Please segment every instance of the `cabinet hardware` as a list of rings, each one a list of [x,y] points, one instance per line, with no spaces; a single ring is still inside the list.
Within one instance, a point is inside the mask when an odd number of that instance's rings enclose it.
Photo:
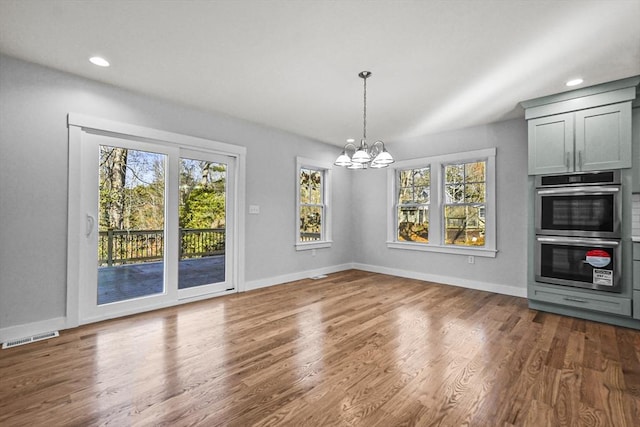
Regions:
[[[578,165],[580,170],[582,170],[582,151],[578,151]]]
[[[588,301],[583,299],[577,298],[567,297],[563,297],[564,300],[567,301],[583,303],[587,303]]]

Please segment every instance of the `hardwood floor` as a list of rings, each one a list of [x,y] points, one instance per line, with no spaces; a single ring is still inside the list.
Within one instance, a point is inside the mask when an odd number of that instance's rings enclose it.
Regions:
[[[346,271],[318,281],[306,280],[63,331],[59,338],[0,351],[0,426],[170,425],[243,426],[405,426],[640,426],[640,331],[528,310],[525,299],[358,271]]]

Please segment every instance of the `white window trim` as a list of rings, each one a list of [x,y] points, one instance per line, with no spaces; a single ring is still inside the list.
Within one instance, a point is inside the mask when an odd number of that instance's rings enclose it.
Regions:
[[[296,192],[295,215],[295,247],[297,251],[311,250],[314,249],[327,248],[332,246],[331,222],[331,173],[332,165],[331,163],[319,161],[302,157],[296,157]],[[299,222],[300,202],[300,168],[307,168],[317,170],[321,170],[324,172],[323,193],[324,214],[321,240],[314,242],[302,242],[299,240],[300,236]]]
[[[387,198],[388,202],[387,229],[387,248],[442,253],[494,258],[497,252],[496,245],[496,179],[495,168],[496,148],[489,148],[480,150],[400,161],[393,164],[387,171]],[[443,184],[444,166],[453,163],[465,163],[486,160],[486,205],[485,217],[486,231],[484,247],[469,247],[444,244],[443,205],[444,207]],[[397,181],[396,176],[398,170],[419,168],[429,166],[431,171],[431,182],[429,220],[429,243],[402,242],[397,240],[397,215],[395,211],[397,192]]]

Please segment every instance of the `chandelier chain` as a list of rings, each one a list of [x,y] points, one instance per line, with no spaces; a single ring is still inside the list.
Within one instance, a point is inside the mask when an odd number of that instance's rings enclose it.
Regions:
[[[364,78],[363,76],[364,84],[364,96],[363,121],[363,138],[366,142],[366,135],[367,115],[367,90],[366,92],[367,78],[369,76],[365,76]]]

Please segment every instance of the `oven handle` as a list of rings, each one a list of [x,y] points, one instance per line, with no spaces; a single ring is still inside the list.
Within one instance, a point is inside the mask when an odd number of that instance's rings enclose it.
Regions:
[[[564,243],[583,244],[588,246],[593,245],[603,245],[616,247],[620,245],[619,241],[612,240],[592,239],[568,238],[539,236],[536,238],[538,242],[549,243]]]
[[[620,187],[613,187],[609,186],[605,187],[601,186],[596,186],[592,187],[579,187],[567,188],[545,189],[540,189],[536,192],[541,195],[551,195],[566,194],[585,193],[589,194],[594,193],[616,193],[620,191]]]

